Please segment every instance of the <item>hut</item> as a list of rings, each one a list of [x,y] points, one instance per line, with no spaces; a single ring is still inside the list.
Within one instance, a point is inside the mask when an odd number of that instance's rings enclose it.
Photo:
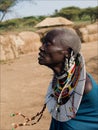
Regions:
[[[72,28],[74,24],[73,22],[65,18],[61,17],[49,17],[47,18],[46,18],[35,26],[35,27],[39,30],[35,31],[41,35],[43,35],[48,31],[54,28],[60,27],[64,28],[65,27],[71,27]]]

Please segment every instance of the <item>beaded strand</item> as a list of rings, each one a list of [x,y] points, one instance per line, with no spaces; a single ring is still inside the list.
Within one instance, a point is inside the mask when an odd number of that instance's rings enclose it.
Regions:
[[[34,116],[30,118],[29,118],[23,114],[21,113],[14,113],[10,115],[12,117],[17,116],[17,115],[22,117],[26,120],[25,121],[24,123],[18,123],[20,124],[14,123],[12,123],[13,128],[11,129],[13,130],[19,127],[24,126],[29,126],[37,124],[40,120],[43,115],[43,111],[44,112],[46,108],[46,104],[45,103],[41,111],[39,112]],[[32,123],[28,123],[31,121],[36,119],[38,116],[38,119],[34,122]]]

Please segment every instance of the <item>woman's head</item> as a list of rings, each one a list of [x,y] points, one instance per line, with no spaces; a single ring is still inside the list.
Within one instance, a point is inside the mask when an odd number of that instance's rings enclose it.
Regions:
[[[39,63],[43,65],[49,66],[50,67],[57,66],[63,63],[64,61],[65,57],[70,57],[70,54],[73,49],[74,54],[76,55],[80,52],[81,46],[81,42],[79,37],[73,30],[69,29],[65,28],[67,29],[54,29],[48,32],[42,39],[42,46],[40,48],[39,59]]]

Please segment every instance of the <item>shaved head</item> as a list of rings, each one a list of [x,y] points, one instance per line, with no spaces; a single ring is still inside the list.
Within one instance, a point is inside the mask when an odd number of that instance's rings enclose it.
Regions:
[[[65,28],[67,29],[61,29],[57,28],[59,29],[55,29],[48,32],[44,38],[45,41],[49,41],[50,42],[51,41],[56,42],[58,46],[62,47],[63,49],[67,47],[71,48],[74,52],[74,53],[78,54],[76,53],[80,52],[81,46],[81,42],[79,36],[75,33],[76,32],[71,29]]]

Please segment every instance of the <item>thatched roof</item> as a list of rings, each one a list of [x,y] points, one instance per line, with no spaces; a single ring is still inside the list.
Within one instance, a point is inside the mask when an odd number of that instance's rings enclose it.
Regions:
[[[51,17],[47,18],[46,18],[41,22],[34,27],[38,27],[39,28],[44,27],[57,26],[64,26],[73,25],[73,22],[65,18],[61,17],[55,17],[49,18]]]

